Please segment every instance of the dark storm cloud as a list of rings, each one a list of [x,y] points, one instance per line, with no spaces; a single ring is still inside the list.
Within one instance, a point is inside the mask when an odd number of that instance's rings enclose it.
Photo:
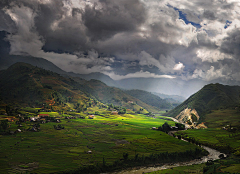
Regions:
[[[214,12],[209,10],[206,10],[205,12],[204,10],[203,17],[204,18],[211,20],[216,20],[217,19]]]
[[[114,1],[110,0],[100,0],[102,8],[97,8],[95,3],[92,7],[89,5],[87,5],[82,15],[84,24],[87,28],[87,33],[91,40],[103,40],[111,37],[117,33],[122,32],[128,32],[136,30],[138,26],[144,22],[146,15],[144,6],[137,0],[131,0],[133,1],[125,0]]]
[[[60,0],[56,0],[58,1],[53,1],[49,4],[43,4],[39,5],[38,10],[37,16],[35,18],[35,23],[37,32],[44,38],[44,43],[43,50],[48,51],[53,51],[58,53],[62,53],[66,52],[71,53],[77,50],[84,50],[83,47],[85,47],[86,39],[84,32],[83,25],[82,27],[81,22],[77,17],[78,12],[79,14],[79,9],[72,9],[72,16],[66,16],[66,9],[64,9],[64,3]]]
[[[1,8],[0,10],[0,25],[1,23],[0,27],[0,31],[4,30],[5,31],[12,32],[10,33],[16,32],[16,26],[14,22],[10,17],[10,16],[5,13]]]
[[[229,32],[227,37],[224,38],[221,46],[221,51],[225,53],[233,55],[235,58],[239,59],[240,53],[240,29],[234,29],[233,31]]]
[[[145,73],[145,77],[159,75],[170,75],[169,78],[177,76],[183,79],[190,79],[199,78],[204,80],[208,80],[231,77],[236,79],[238,69],[234,68],[235,72],[231,71],[230,65],[239,65],[239,61],[230,57],[239,58],[239,19],[237,2],[216,0],[215,1],[203,0],[195,0],[191,1],[185,0],[179,1],[157,0],[119,0],[115,1],[111,0],[94,0],[86,1],[64,0],[17,0],[19,1],[2,0],[0,3],[0,29],[10,32],[8,38],[11,44],[11,54],[28,54],[45,58],[51,61],[67,71],[73,71],[81,73],[100,72],[106,72],[119,75],[127,75],[131,72],[131,77],[139,77]]]

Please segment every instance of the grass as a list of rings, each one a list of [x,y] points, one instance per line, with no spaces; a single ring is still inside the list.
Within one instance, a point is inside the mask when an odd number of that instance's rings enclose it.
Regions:
[[[231,124],[233,126],[238,126],[240,123],[240,114],[238,110],[232,109],[227,109],[223,110],[215,110],[205,116],[205,120],[206,124],[209,128],[217,128],[226,127],[226,126]]]
[[[69,120],[61,118],[61,123],[50,122],[45,124],[41,124],[41,130],[38,132],[23,131],[33,124],[29,122],[23,123],[22,132],[15,135],[0,136],[0,173],[15,173],[21,168],[28,169],[26,166],[30,163],[34,163],[38,164],[38,167],[29,167],[33,173],[48,173],[76,169],[81,166],[101,164],[104,158],[107,164],[111,164],[116,160],[123,159],[123,153],[129,153],[129,158],[133,158],[136,153],[147,156],[153,153],[170,152],[183,152],[190,149],[195,149],[196,146],[176,139],[162,132],[150,129],[153,127],[157,127],[163,124],[166,120],[157,118],[153,118],[142,114],[136,114],[112,115],[107,111],[102,110],[101,115],[95,115],[95,119],[82,119],[78,118]],[[60,130],[56,130],[52,127],[58,124],[64,125],[65,129]],[[11,126],[9,129],[13,131],[17,129],[17,125],[10,122]],[[58,113],[46,113],[52,116],[58,116]],[[167,121],[170,125],[174,125],[174,121]],[[89,155],[87,151],[93,151]],[[106,111],[106,115],[102,113]]]
[[[195,173],[200,174],[200,173],[202,174],[203,168],[206,165],[204,164],[200,164],[198,165],[184,166],[178,167],[174,167],[170,169],[160,170],[161,171],[150,172],[150,174],[182,174]]]
[[[206,145],[215,149],[219,149],[219,150],[224,152],[231,153],[230,158],[228,158],[224,160],[220,160],[216,163],[220,165],[219,166],[218,168],[219,172],[233,173],[237,172],[240,173],[240,169],[239,162],[240,162],[239,155],[238,150],[239,152],[240,142],[240,134],[239,132],[233,133],[226,130],[219,129],[215,128],[208,128],[210,129],[189,130],[178,132],[175,134],[180,134],[186,139],[190,138],[194,138],[194,139],[202,144]],[[180,171],[184,171],[182,167],[179,168]],[[200,167],[204,168],[202,166],[197,166],[196,168]],[[233,154],[238,154],[238,156],[237,156]]]
[[[220,109],[218,110],[214,110],[210,113],[206,114],[205,119],[205,124],[210,128],[206,129],[200,129],[196,130],[196,129],[177,132],[176,135],[180,135],[186,139],[193,138],[200,143],[216,149],[222,150],[225,152],[232,152],[229,158],[222,160],[217,160],[213,166],[209,166],[209,171],[213,170],[215,165],[217,172],[234,173],[240,173],[240,164],[239,166],[240,161],[239,157],[240,153],[240,131],[233,132],[221,129],[223,127],[227,127],[227,125],[231,125],[232,127],[239,128],[240,119],[239,115],[240,115],[239,111],[235,109]],[[172,173],[176,174],[187,173],[203,173],[203,169],[207,167],[204,163],[199,165],[197,165],[178,167],[174,168],[155,172],[152,172],[152,174],[157,174]]]

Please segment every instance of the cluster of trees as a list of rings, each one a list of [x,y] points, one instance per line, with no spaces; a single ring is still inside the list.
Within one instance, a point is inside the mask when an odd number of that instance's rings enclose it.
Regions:
[[[64,129],[64,126],[60,124],[56,125],[54,125],[54,129],[59,130]]]
[[[163,125],[158,127],[158,130],[161,131],[168,133],[169,131],[173,130],[171,126],[170,126],[166,121]],[[185,125],[180,123],[175,123],[175,127],[176,126],[178,130],[185,130]]]
[[[178,127],[179,130],[185,130],[185,125],[180,123],[175,123],[175,126]]]
[[[151,154],[148,156],[142,155],[141,157],[137,152],[133,158],[129,158],[129,154],[127,153],[123,153],[123,158],[119,160],[114,161],[112,164],[107,164],[105,158],[103,158],[103,160],[102,164],[97,163],[96,165],[87,166],[71,171],[68,172],[64,171],[64,173],[69,173],[73,174],[82,173],[97,173],[110,172],[116,170],[122,170],[122,169],[131,167],[136,166],[140,166],[150,164],[154,164],[174,162],[191,160],[208,154],[208,152],[202,149],[197,147],[198,148],[188,150],[184,152],[176,152],[170,153],[166,152],[155,154]]]
[[[5,131],[6,131],[9,126],[8,121],[9,120],[2,120],[0,124],[0,132]]]
[[[125,110],[127,109],[120,106],[114,106],[113,104],[109,104],[108,106],[108,110],[114,109],[118,111],[118,114],[125,114],[127,110]]]
[[[158,130],[161,131],[168,133],[171,129],[171,127],[166,121],[163,125],[158,127]]]

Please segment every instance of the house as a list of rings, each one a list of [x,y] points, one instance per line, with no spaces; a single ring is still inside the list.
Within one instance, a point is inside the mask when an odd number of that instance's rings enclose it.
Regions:
[[[49,114],[40,114],[37,116],[42,118],[45,117],[49,117]]]
[[[171,126],[171,128],[170,126],[171,130],[178,130],[178,127],[176,126]]]
[[[92,151],[88,150],[90,151],[87,151],[87,154],[92,154]]]
[[[90,115],[89,114],[88,119],[94,119],[94,115]]]
[[[157,128],[156,127],[152,127],[152,130],[157,130]]]
[[[18,130],[14,131],[20,133],[21,131],[21,129],[16,129]]]
[[[118,111],[112,111],[111,113],[114,115],[118,115]]]
[[[30,121],[37,121],[39,118],[40,117],[30,117]]]

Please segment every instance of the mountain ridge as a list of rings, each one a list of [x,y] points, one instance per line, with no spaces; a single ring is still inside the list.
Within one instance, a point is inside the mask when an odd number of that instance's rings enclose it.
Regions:
[[[30,103],[34,103],[34,101],[53,100],[53,96],[57,96],[57,101],[63,103],[72,100],[75,104],[80,101],[82,96],[86,102],[90,100],[90,98],[94,99],[94,98],[106,104],[112,104],[125,107],[132,109],[139,109],[142,107],[152,112],[159,111],[160,109],[145,102],[126,93],[122,90],[114,87],[109,87],[104,83],[97,80],[93,80],[87,81],[78,77],[67,78],[60,75],[51,71],[45,70],[41,68],[24,63],[17,63],[12,65],[6,70],[0,71],[1,79],[0,77],[1,90],[0,94],[2,99],[7,100],[14,100],[20,102]],[[137,108],[134,106],[138,106]]]
[[[206,85],[200,90],[191,96],[177,107],[167,113],[168,116],[175,117],[186,108],[193,109],[195,109],[198,113],[200,117],[200,121],[203,121],[205,115],[213,110],[232,108],[239,107],[240,95],[240,86],[234,86],[224,85],[217,83],[215,84],[210,84]]]

